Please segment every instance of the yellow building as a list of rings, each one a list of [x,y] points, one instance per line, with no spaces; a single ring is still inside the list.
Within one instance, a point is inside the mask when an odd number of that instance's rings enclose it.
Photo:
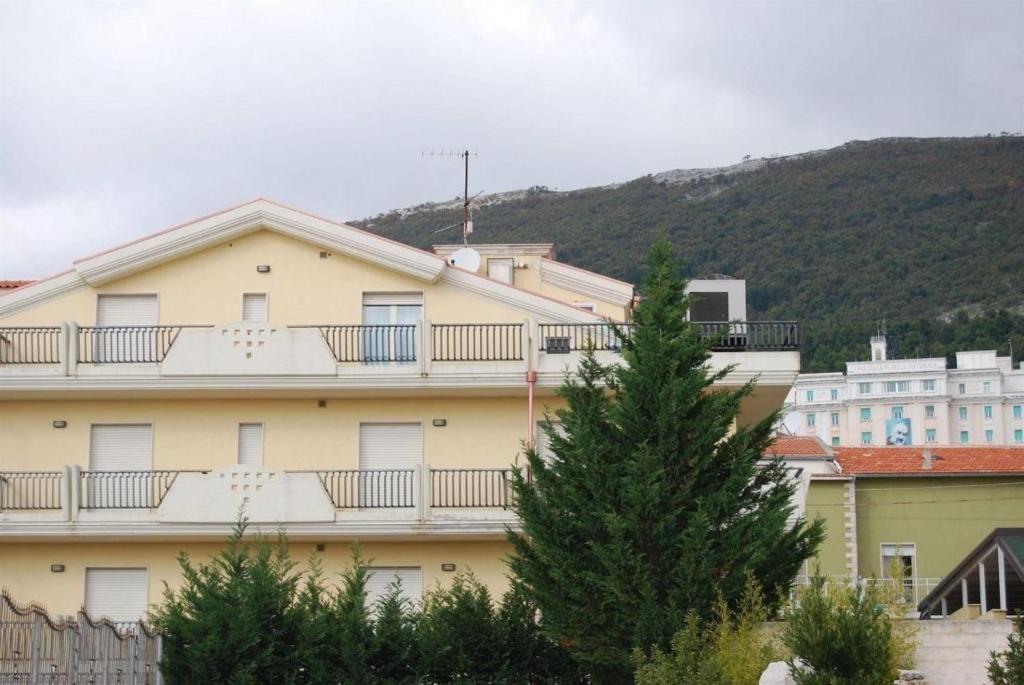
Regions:
[[[356,540],[373,563],[372,593],[398,574],[411,597],[458,571],[471,570],[498,594],[505,588],[506,528],[517,524],[509,509],[509,474],[536,433],[537,421],[556,404],[555,391],[591,340],[605,362],[620,360],[607,320],[627,321],[634,296],[632,285],[556,262],[550,244],[475,245],[480,264],[451,265],[452,245],[426,252],[261,198],[76,261],[69,270],[0,295],[0,583],[22,601],[36,600],[55,613],[71,614],[84,604],[91,614],[132,621],[159,599],[163,582],[177,584],[179,550],[201,561],[220,546],[243,507],[256,531],[286,529],[296,559],[319,552],[329,573],[345,568]],[[723,383],[740,384],[757,376],[759,389],[745,402],[740,421],[753,421],[780,406],[799,369],[798,329],[789,323],[706,324],[710,332],[732,327],[711,360],[714,367],[736,366]],[[743,281],[697,281],[694,320],[745,320]]]

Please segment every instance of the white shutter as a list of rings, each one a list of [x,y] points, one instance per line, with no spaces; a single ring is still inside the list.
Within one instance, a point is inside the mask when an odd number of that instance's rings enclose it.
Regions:
[[[268,317],[267,298],[266,293],[243,293],[242,314],[242,320],[249,322],[266,322]]]
[[[488,277],[509,284],[513,284],[514,280],[514,260],[510,258],[491,258],[487,260]]]
[[[363,305],[376,306],[403,305],[422,305],[423,301],[423,295],[419,292],[414,293],[363,293]]]
[[[395,582],[396,578],[401,582],[401,595],[412,602],[417,603],[422,599],[422,570],[418,567],[374,567],[368,569],[369,573],[366,584],[367,606],[373,609],[376,604],[388,591],[388,586]]]
[[[360,507],[367,508],[412,507],[418,498],[414,469],[422,463],[422,424],[394,424],[360,424],[359,472],[359,489]]]
[[[144,295],[98,295],[96,326],[154,326],[158,324],[158,310],[157,297],[154,293]]]
[[[89,470],[100,471],[135,471],[152,469],[152,424],[105,424],[107,425],[91,425]]]
[[[546,463],[550,463],[553,456],[551,451],[550,440],[546,432],[544,431],[542,422],[537,422],[536,429],[536,442],[535,447],[538,454]],[[564,435],[564,430],[560,422],[554,422],[555,431],[561,435]]]
[[[263,445],[264,432],[262,423],[243,423],[239,425],[238,448],[238,465],[262,467],[264,450]]]
[[[148,571],[144,568],[86,568],[85,608],[91,619],[106,617],[114,621],[136,621],[145,617],[148,610]]]

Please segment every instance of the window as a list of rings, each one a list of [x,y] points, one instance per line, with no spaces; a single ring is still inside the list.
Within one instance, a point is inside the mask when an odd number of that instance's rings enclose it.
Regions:
[[[833,411],[830,415],[830,423],[832,427],[839,427],[839,413]]]
[[[986,443],[992,443],[994,440],[994,431],[991,429],[985,429],[985,439]]]
[[[858,383],[858,393],[861,395],[866,395],[871,393],[871,382],[865,382],[863,383]]]
[[[925,433],[926,443],[935,443],[937,438],[936,433],[936,429],[932,428],[928,428],[930,429],[926,429]]]
[[[813,428],[816,424],[816,415],[812,413],[808,413],[806,418],[807,420],[807,426]]]
[[[860,409],[860,419],[863,423],[871,420],[871,409],[866,407]]]
[[[925,405],[925,418],[935,418],[935,409],[934,405]]]
[[[838,400],[839,392],[837,388],[831,388],[829,392],[830,394],[830,399],[833,400]]]
[[[922,387],[923,391],[928,392],[934,392],[936,388],[936,381],[933,379],[925,379],[922,383]]]
[[[902,406],[894,406],[891,411],[892,419],[897,420],[904,418],[904,411]]]
[[[905,594],[909,600],[913,595],[915,568],[916,546],[911,543],[894,544],[884,542],[881,546],[881,569],[883,578],[891,578],[898,574],[903,580]]]
[[[839,446],[840,442],[840,440],[839,436],[833,436],[831,439],[831,445],[835,447]]]
[[[962,383],[958,383],[958,393],[962,395],[967,393],[966,392],[966,384]]]
[[[694,292],[689,294],[690,298],[689,320],[700,322],[724,322],[729,320],[729,292]]]
[[[139,295],[99,295],[97,299],[96,327],[115,328],[127,327],[154,326],[158,324],[158,302],[156,294],[143,294]],[[122,334],[118,331],[106,332],[99,331],[92,335],[94,360],[98,362],[154,362],[149,337],[144,335]]]
[[[990,394],[992,391],[992,383],[989,381],[984,381],[983,384],[983,392],[986,394]]]
[[[1024,408],[1022,408],[1022,405],[1014,405],[1012,411],[1013,419],[1017,420],[1021,420],[1024,416]]]
[[[412,471],[423,462],[423,431],[420,423],[364,423],[359,425],[359,470],[371,472],[362,475],[358,489],[358,506],[366,508],[414,507],[416,497]]]
[[[367,605],[371,612],[375,610],[376,605],[387,593],[390,586],[397,582],[401,589],[401,596],[405,599],[414,604],[418,603],[422,596],[422,569],[418,567],[369,567],[366,582],[366,599]]]
[[[984,418],[991,420],[993,417],[993,409],[991,405],[985,405],[983,408]]]
[[[487,261],[487,275],[491,278],[511,285],[514,281],[514,260],[511,258],[489,258]]]
[[[910,381],[888,381],[884,383],[884,388],[886,393],[904,393],[909,392],[910,385]]]
[[[969,431],[960,431],[959,438],[961,444],[967,444],[969,441]]]
[[[244,293],[242,300],[242,320],[246,322],[265,322],[268,320],[267,293]]]
[[[814,400],[814,391],[812,390],[807,390],[805,394],[806,400],[808,402],[813,402]]]
[[[238,464],[245,466],[262,467],[264,452],[264,432],[262,423],[240,423],[238,437]]]
[[[968,419],[968,407],[959,407],[958,410],[960,420],[963,421]]]
[[[89,470],[105,472],[150,471],[152,467],[153,430],[151,424],[95,424],[90,426]],[[128,506],[156,506],[152,491],[145,487],[140,488],[131,484],[131,480],[117,477],[88,478],[83,484],[82,491],[83,505],[92,508],[120,508]]]
[[[422,295],[418,293],[410,294],[373,294],[366,293],[363,297],[363,312],[362,359],[352,359],[369,364],[396,363],[411,363],[417,360],[416,330],[422,319]]]
[[[85,608],[91,618],[96,619],[104,617],[114,621],[138,621],[146,616],[148,609],[148,570],[144,568],[85,568]]]
[[[1014,429],[1014,442],[1018,444],[1024,443],[1024,429]]]
[[[872,433],[868,431],[861,433],[861,445],[872,445]]]

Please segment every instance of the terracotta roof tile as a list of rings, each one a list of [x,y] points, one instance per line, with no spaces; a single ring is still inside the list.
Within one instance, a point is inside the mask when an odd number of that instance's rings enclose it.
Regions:
[[[0,289],[12,289],[20,287],[35,282],[31,280],[0,280]]]
[[[832,449],[817,437],[811,436],[797,436],[779,435],[766,452],[766,456],[777,457],[818,457],[827,458],[832,456]]]
[[[841,447],[835,449],[836,460],[845,474],[854,475],[899,475],[1020,473],[1024,475],[1024,447]],[[925,450],[932,453],[932,465],[930,469],[925,468]]]

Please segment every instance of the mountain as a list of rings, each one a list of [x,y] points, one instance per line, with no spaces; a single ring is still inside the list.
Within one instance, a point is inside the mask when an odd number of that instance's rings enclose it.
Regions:
[[[997,137],[854,141],[833,149],[771,159],[746,160],[728,168],[667,171],[615,185],[562,192],[540,187],[477,198],[473,205],[476,242],[554,242],[560,260],[636,283],[642,278],[644,257],[655,236],[666,235],[675,245],[689,277],[724,274],[747,279],[749,319],[799,319],[808,326],[805,370],[842,370],[844,361],[867,358],[867,338],[883,324],[904,356],[943,356],[966,347],[1007,351],[1012,340],[1016,359],[1024,352],[1024,137],[1006,135]],[[355,223],[380,234],[423,247],[456,239],[457,229],[436,235],[435,230],[461,221],[461,202],[453,201],[394,211]]]

